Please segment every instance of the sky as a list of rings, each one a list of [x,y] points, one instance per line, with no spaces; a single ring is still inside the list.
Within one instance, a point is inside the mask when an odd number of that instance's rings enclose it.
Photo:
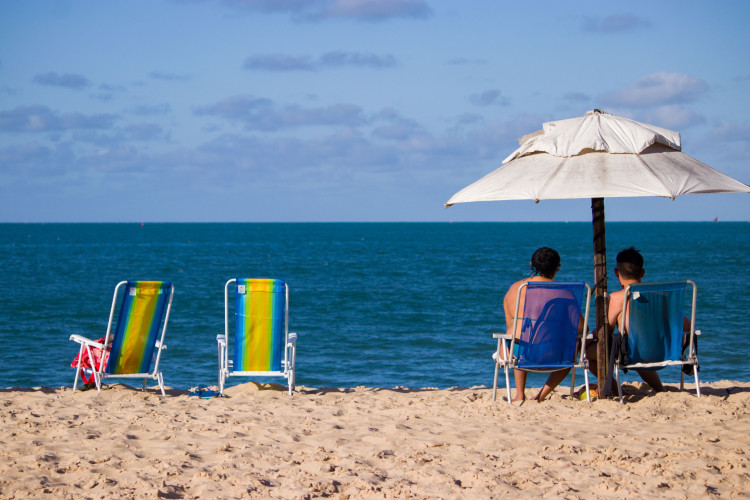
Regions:
[[[0,222],[127,222],[506,221],[591,221],[590,200],[487,202],[442,206],[454,193],[496,168],[518,145],[519,137],[541,128],[543,122],[580,116],[594,108],[681,132],[683,152],[750,185],[750,3],[744,0],[706,1],[561,1],[513,2],[490,0],[5,0],[0,2]],[[606,199],[606,220],[750,220],[750,197],[746,194],[687,195],[674,200],[650,198]]]

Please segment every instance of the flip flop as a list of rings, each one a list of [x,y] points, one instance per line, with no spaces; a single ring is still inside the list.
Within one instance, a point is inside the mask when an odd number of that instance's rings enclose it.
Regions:
[[[198,397],[202,399],[208,399],[217,397],[221,397],[221,392],[211,390],[207,388],[199,388],[188,392],[189,397],[193,396]]]

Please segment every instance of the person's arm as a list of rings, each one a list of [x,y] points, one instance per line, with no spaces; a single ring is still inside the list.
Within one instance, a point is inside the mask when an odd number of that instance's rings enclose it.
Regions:
[[[506,323],[506,330],[508,334],[512,332],[515,309],[515,305],[517,290],[516,283],[510,287],[505,296],[503,302],[504,312]]]

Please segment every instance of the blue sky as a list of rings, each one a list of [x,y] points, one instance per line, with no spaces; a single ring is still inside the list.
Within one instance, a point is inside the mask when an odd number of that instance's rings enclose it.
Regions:
[[[517,138],[541,127],[541,122],[578,116],[595,108],[680,131],[684,152],[750,185],[750,36],[745,25],[750,18],[749,1],[525,2],[430,0],[39,0],[0,2],[0,222],[195,221],[339,221],[590,220],[590,201],[488,202],[442,207],[452,194],[495,168],[518,146]],[[648,198],[606,200],[607,220],[750,220],[750,197],[746,194],[688,195],[674,201]]]

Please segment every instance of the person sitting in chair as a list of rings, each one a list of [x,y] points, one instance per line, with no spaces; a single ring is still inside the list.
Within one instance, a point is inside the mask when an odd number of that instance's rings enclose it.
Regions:
[[[623,312],[625,289],[628,285],[640,283],[645,273],[645,269],[643,268],[644,260],[640,252],[633,247],[630,247],[617,254],[617,266],[614,271],[615,275],[619,281],[622,289],[610,295],[607,317],[610,331],[614,331],[614,328],[618,325]],[[655,392],[662,392],[664,389],[657,371],[637,371],[642,380],[648,384]]]
[[[532,276],[513,283],[505,295],[503,303],[505,318],[508,332],[513,331],[516,300],[519,288],[525,282],[552,282],[560,268],[560,256],[553,248],[541,247],[533,253],[530,264]],[[570,369],[562,369],[551,373],[543,387],[534,399],[540,402],[566,377]],[[525,386],[528,372],[516,369],[514,373],[516,392],[512,402],[525,402]],[[522,322],[518,321],[518,329],[514,332],[516,349],[519,344],[522,327]],[[521,292],[519,311],[523,313],[525,302],[525,287]],[[583,328],[582,320],[579,325],[579,330]],[[513,355],[517,355],[517,351]]]
[[[618,279],[622,289],[610,295],[607,316],[609,331],[612,332],[618,325],[623,312],[625,293],[625,288],[629,285],[640,283],[645,273],[643,256],[632,246],[618,253],[617,258],[617,266],[614,271],[615,275]],[[665,391],[657,371],[636,371],[643,381],[647,384],[656,392]],[[591,371],[595,374],[597,369],[596,348],[595,344],[588,349],[588,355]],[[684,328],[689,330],[689,321],[686,317]]]

